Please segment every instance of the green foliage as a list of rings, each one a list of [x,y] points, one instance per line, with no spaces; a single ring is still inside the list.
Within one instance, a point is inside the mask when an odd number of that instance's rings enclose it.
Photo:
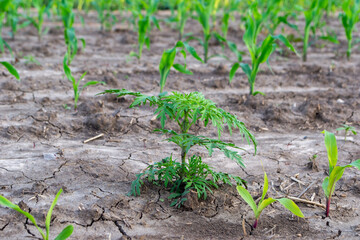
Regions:
[[[67,65],[70,65],[72,61],[76,55],[78,51],[78,40],[79,40],[76,36],[75,30],[73,26],[75,19],[75,15],[73,11],[73,2],[71,1],[67,1],[63,0],[60,6],[60,11],[64,27],[64,35],[65,43],[67,47]],[[84,39],[80,39],[81,43],[82,41],[83,48],[85,48],[86,44]]]
[[[38,32],[38,37],[40,41],[41,39],[43,34],[47,32],[47,30],[43,30],[44,14],[44,13],[48,13],[49,15],[49,11],[51,6],[51,0],[46,4],[43,0],[34,0],[32,1],[34,6],[37,11],[37,16],[35,17],[27,16],[27,18],[33,25],[37,30]]]
[[[92,1],[91,3],[93,7],[94,7],[98,14],[98,18],[100,22],[101,28],[101,30],[107,29],[105,30],[111,30],[114,25],[115,25],[117,20],[115,16],[112,12],[113,2],[113,0],[98,0],[96,1]]]
[[[2,61],[1,63],[0,61],[0,64],[4,66],[9,72],[12,75],[18,80],[20,81],[20,77],[15,67],[13,67],[10,63]]]
[[[201,58],[198,55],[194,48],[190,46],[187,42],[178,41],[174,47],[170,49],[165,50],[162,55],[159,66],[160,78],[160,92],[161,94],[166,83],[167,78],[171,68],[172,67],[178,71],[185,74],[192,74],[192,72],[187,69],[186,60],[187,55],[185,50],[187,50],[193,57],[199,61],[203,62]],[[185,62],[185,64],[184,65],[180,64],[174,64],[174,61],[177,53],[179,53],[180,52],[184,58]]]
[[[81,80],[83,80],[86,74],[86,71],[76,82],[76,80],[72,75],[70,68],[67,63],[68,61],[68,56],[67,54],[64,56],[63,65],[64,72],[68,80],[72,83],[74,94],[74,108],[76,111],[78,100],[82,91],[83,90],[87,87],[92,85],[101,84],[105,84],[105,82],[101,81],[89,81],[85,83],[81,88],[80,85]]]
[[[342,127],[336,129],[336,131],[340,131],[344,130],[345,132],[345,139],[344,139],[346,142],[346,138],[349,131],[350,132],[354,135],[357,135],[356,129],[352,126],[346,125],[348,124],[343,124]]]
[[[174,92],[170,95],[161,94],[158,96],[148,96],[143,94],[122,89],[123,90],[107,90],[99,94],[111,93],[115,94],[119,97],[127,95],[136,96],[130,107],[134,107],[148,104],[157,108],[154,112],[160,120],[161,128],[154,131],[160,132],[169,136],[166,141],[172,142],[179,146],[181,150],[181,163],[173,163],[172,158],[170,162],[172,167],[160,168],[161,171],[167,169],[168,174],[163,175],[157,172],[153,174],[154,167],[150,167],[144,173],[137,175],[137,179],[133,184],[131,194],[139,194],[141,184],[143,183],[141,179],[145,176],[150,176],[149,182],[154,179],[153,175],[160,175],[160,179],[163,179],[165,186],[170,182],[177,186],[181,187],[181,193],[192,188],[197,189],[199,197],[206,196],[206,192],[213,184],[206,179],[207,174],[202,174],[199,169],[208,169],[201,163],[201,159],[194,156],[186,163],[186,156],[193,146],[202,146],[206,148],[211,156],[215,148],[223,152],[225,156],[237,162],[240,166],[245,167],[240,154],[236,151],[231,149],[241,149],[233,144],[221,141],[220,137],[226,125],[231,135],[234,129],[238,129],[240,133],[247,142],[254,145],[255,153],[257,144],[254,137],[246,128],[243,122],[239,121],[236,116],[229,113],[220,108],[216,107],[215,103],[207,99],[199,92],[193,92],[186,94]],[[217,130],[219,139],[211,139],[204,136],[198,136],[188,133],[193,125],[201,120],[206,128],[210,121]],[[219,174],[211,174],[216,181],[222,180],[226,183],[230,184],[229,175]],[[177,122],[178,128],[173,129],[164,129],[168,121]],[[199,170],[193,172],[192,177],[188,176],[189,171],[194,168]],[[242,182],[241,178],[231,177],[237,181]],[[178,177],[174,177],[175,172]]]
[[[360,159],[357,160],[347,165],[343,166],[337,166],[338,154],[338,150],[335,135],[332,133],[325,130],[323,132],[325,136],[325,144],[327,151],[328,158],[329,164],[329,176],[325,178],[322,184],[322,187],[324,191],[326,198],[327,198],[326,215],[328,218],[330,211],[330,207],[331,197],[335,190],[335,186],[337,181],[340,180],[343,174],[345,169],[351,167],[355,167],[359,169],[360,171]]]
[[[247,17],[245,34],[243,36],[243,40],[247,47],[251,57],[251,68],[249,64],[240,62],[236,62],[232,67],[229,74],[229,81],[231,82],[238,68],[241,67],[241,68],[247,76],[250,87],[250,95],[264,94],[258,91],[254,91],[255,82],[259,67],[261,63],[267,62],[270,67],[268,60],[270,56],[274,51],[277,46],[275,42],[280,41],[281,42],[292,51],[296,53],[296,51],[292,45],[287,39],[287,38],[280,34],[275,36],[271,35],[267,36],[259,46],[257,43],[257,39],[260,32],[262,28],[262,19],[260,14],[256,11],[251,11]]]
[[[149,166],[141,173],[136,175],[136,179],[132,183],[129,195],[138,196],[141,192],[141,187],[144,183],[144,180],[157,185],[164,185],[167,189],[168,187],[173,194],[169,195],[169,199],[175,198],[171,205],[180,207],[186,199],[184,199],[185,195],[191,190],[196,190],[199,199],[202,198],[206,199],[208,192],[212,193],[212,188],[219,188],[218,184],[221,183],[232,185],[232,179],[238,184],[246,184],[244,180],[237,176],[220,172],[216,172],[204,162],[203,164],[201,157],[193,155],[185,165],[184,176],[181,176],[183,169],[180,163],[173,159],[172,156],[165,158],[158,162]],[[182,196],[182,198],[178,198]]]
[[[130,52],[130,56],[136,57],[139,61],[141,59],[144,43],[149,50],[150,48],[150,40],[149,35],[151,30],[152,22],[159,30],[160,28],[157,18],[154,15],[157,10],[158,5],[160,0],[148,0],[146,1],[133,1],[131,10],[134,17],[134,19],[139,19],[137,20],[138,40],[138,53]],[[146,8],[146,13],[144,16],[142,13],[142,7]]]
[[[268,180],[267,175],[264,171],[264,181],[263,192],[261,198],[257,206],[254,200],[248,191],[243,187],[239,185],[237,188],[238,192],[245,202],[250,206],[254,213],[255,217],[255,221],[253,225],[254,228],[258,227],[257,226],[258,220],[262,211],[268,206],[274,202],[276,201],[280,202],[283,206],[297,216],[303,218],[304,216],[298,206],[291,200],[287,198],[275,199],[271,198],[267,198],[265,199],[268,189]]]
[[[340,13],[339,17],[340,17],[342,24],[344,28],[346,37],[348,42],[347,55],[347,59],[350,60],[351,54],[353,36],[353,32],[355,28],[356,23],[359,22],[360,12],[360,0],[345,0],[342,5],[343,13]]]
[[[34,217],[29,213],[24,211],[18,206],[14,204],[10,201],[4,197],[0,195],[0,205],[10,208],[22,214],[26,217],[32,222],[39,232],[42,237],[43,240],[49,240],[50,225],[52,213],[55,206],[59,197],[62,192],[61,188],[58,193],[56,195],[48,211],[45,222],[45,226],[46,232],[44,233],[42,229],[38,226]],[[73,227],[72,225],[68,225],[67,227],[63,229],[61,233],[54,239],[57,240],[64,240],[71,236],[71,235],[73,231]]]

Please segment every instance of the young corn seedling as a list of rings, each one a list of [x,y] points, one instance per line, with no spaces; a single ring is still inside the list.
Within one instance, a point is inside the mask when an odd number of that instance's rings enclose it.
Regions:
[[[303,38],[303,52],[302,57],[304,62],[307,61],[307,50],[309,46],[310,29],[311,30],[312,30],[315,36],[316,30],[319,26],[319,23],[321,19],[323,12],[324,8],[323,7],[324,3],[319,0],[312,0],[310,7],[306,10],[301,8],[300,10],[304,13],[305,21],[304,33]]]
[[[34,6],[37,11],[37,16],[35,17],[28,16],[27,18],[37,30],[38,32],[38,38],[40,42],[44,33],[45,33],[49,30],[47,29],[43,30],[44,15],[46,12],[49,16],[50,12],[49,12],[51,5],[51,1],[49,1],[46,5],[45,2],[42,0],[37,0],[33,1]]]
[[[13,75],[16,79],[20,81],[20,77],[15,67],[13,67],[10,63],[3,61],[1,62],[0,63],[0,64],[4,66],[8,71],[11,75]]]
[[[336,131],[340,131],[344,130],[345,132],[344,141],[346,141],[346,138],[349,132],[350,132],[354,135],[357,135],[356,129],[352,126],[346,125],[348,124],[343,124],[342,127],[336,129]]]
[[[78,40],[82,41],[83,48],[85,48],[86,44],[84,39],[79,39],[76,36],[75,29],[73,28],[73,24],[75,19],[75,15],[73,11],[73,2],[69,1],[62,0],[62,2],[60,5],[61,15],[63,23],[65,29],[64,31],[64,35],[65,43],[67,47],[67,65],[70,65],[72,61],[76,55],[78,51]]]
[[[203,39],[197,39],[202,46],[203,48],[204,53],[204,57],[203,57],[205,64],[212,56],[208,56],[209,41],[212,37],[212,33],[211,29],[212,27],[211,18],[213,11],[215,3],[215,0],[211,0],[207,2],[206,2],[202,0],[197,0],[195,7],[195,10],[197,14],[197,19],[201,25],[203,30]]]
[[[11,4],[11,0],[2,0],[0,3],[0,53],[4,53],[5,49],[5,46],[10,52],[13,56],[11,47],[8,44],[2,37],[2,33],[3,23],[6,16],[7,13],[8,15],[10,4]]]
[[[76,80],[72,75],[71,71],[67,63],[68,61],[67,57],[68,59],[67,53],[64,58],[63,63],[64,72],[67,78],[72,84],[73,89],[74,93],[74,110],[78,109],[77,108],[77,103],[81,93],[85,88],[92,85],[101,84],[105,84],[105,82],[101,81],[89,81],[85,83],[81,88],[80,85],[81,80],[83,80],[86,74],[86,71],[76,82]]]
[[[325,136],[325,144],[327,151],[328,158],[329,164],[329,176],[325,178],[322,184],[323,189],[326,197],[326,217],[329,217],[330,212],[330,208],[331,198],[335,190],[336,182],[341,179],[345,169],[351,167],[357,167],[360,171],[360,159],[357,160],[347,165],[343,166],[337,166],[338,154],[338,150],[335,135],[332,133],[325,130],[323,132]]]
[[[190,46],[187,42],[178,41],[174,47],[170,49],[165,50],[162,55],[159,66],[160,78],[160,93],[164,92],[163,91],[164,86],[165,86],[168,75],[170,72],[171,67],[182,73],[191,75],[193,73],[187,69],[186,60],[187,55],[185,50],[186,50],[196,59],[201,62],[203,62],[203,61],[198,55],[194,48]],[[174,64],[174,61],[177,53],[179,53],[180,52],[184,58],[185,62],[185,64],[183,65],[178,63]]]
[[[347,59],[350,60],[352,47],[353,33],[356,23],[359,22],[360,18],[360,0],[345,0],[342,5],[343,13],[340,13],[339,17],[340,16],[342,24],[344,28],[346,37],[348,42],[347,53]]]
[[[186,23],[188,19],[191,15],[191,1],[189,0],[180,0],[177,6],[177,17],[176,15],[177,28],[179,32],[179,41],[182,40],[184,34],[184,30]]]
[[[98,14],[98,19],[100,22],[101,27],[101,31],[105,29],[111,31],[113,26],[115,25],[117,20],[115,16],[112,12],[112,6],[114,1],[112,0],[96,0],[98,1],[93,1],[91,2],[93,7],[95,8]]]
[[[60,189],[52,203],[49,210],[48,211],[45,222],[45,228],[46,230],[44,234],[44,232],[37,224],[35,218],[29,213],[22,210],[19,206],[14,204],[10,201],[4,197],[0,195],[0,205],[10,208],[22,214],[30,220],[34,225],[40,234],[43,240],[49,240],[50,225],[52,213],[55,206],[61,193],[62,193],[62,189]],[[53,240],[64,240],[71,236],[73,232],[73,225],[69,225],[63,229],[62,232]]]
[[[231,18],[235,18],[232,15],[232,13],[238,11],[240,0],[230,0],[226,6],[224,7],[224,11],[223,16],[221,19],[221,25],[222,37],[225,39],[227,39],[228,30],[229,26],[229,21]]]
[[[166,141],[174,143],[181,149],[180,155],[181,159],[179,163],[171,157],[166,158],[159,162],[149,166],[144,172],[137,174],[137,178],[132,184],[131,190],[130,194],[135,196],[140,194],[140,188],[144,182],[144,178],[153,183],[161,183],[166,186],[172,186],[170,191],[175,193],[170,197],[181,197],[180,202],[174,201],[173,204],[178,206],[185,201],[184,194],[192,189],[196,190],[199,198],[203,197],[206,198],[207,191],[211,191],[211,187],[218,187],[217,182],[221,181],[231,185],[231,179],[233,179],[239,184],[246,183],[241,178],[224,173],[218,173],[212,170],[209,166],[202,162],[201,157],[197,156],[192,156],[187,161],[186,157],[192,147],[196,146],[201,146],[206,148],[211,156],[216,148],[225,154],[225,156],[233,160],[242,167],[244,167],[243,159],[236,149],[241,149],[233,144],[224,142],[219,140],[226,124],[231,135],[234,129],[238,129],[240,133],[246,140],[248,144],[253,143],[256,153],[256,142],[253,135],[247,130],[244,124],[238,120],[236,116],[229,113],[220,108],[216,107],[215,103],[207,99],[199,92],[193,92],[185,94],[174,92],[170,95],[161,94],[158,96],[147,96],[137,92],[131,92],[124,89],[121,90],[107,90],[100,94],[109,93],[117,94],[119,97],[127,95],[132,95],[136,97],[130,107],[134,107],[147,104],[156,107],[155,113],[160,120],[161,128],[154,131],[169,135]],[[213,139],[207,137],[190,134],[191,127],[201,121],[206,126],[211,122],[217,129],[219,139]],[[166,129],[165,126],[167,121],[177,122],[177,128],[171,129]],[[212,180],[207,178],[208,175],[212,176]]]
[[[303,218],[304,216],[303,214],[297,205],[291,200],[287,198],[273,199],[275,198],[267,198],[265,199],[268,189],[268,180],[267,175],[264,171],[264,181],[263,190],[261,198],[257,206],[254,200],[248,191],[243,187],[239,185],[237,188],[238,192],[245,202],[250,206],[254,213],[255,217],[255,221],[253,225],[254,230],[258,226],[258,221],[263,210],[268,206],[276,201],[280,202],[283,206],[297,216]]]
[[[280,41],[281,42],[292,51],[296,53],[296,51],[291,43],[287,39],[284,35],[269,35],[262,41],[261,45],[257,45],[257,41],[258,35],[262,27],[261,25],[262,23],[261,15],[256,11],[251,11],[255,14],[249,14],[247,18],[246,24],[246,28],[245,32],[243,36],[243,40],[247,47],[251,57],[251,68],[247,63],[237,62],[233,65],[230,71],[229,76],[230,84],[238,68],[241,67],[241,68],[247,76],[250,87],[250,95],[255,95],[259,94],[263,95],[265,94],[259,91],[254,91],[254,88],[257,74],[259,71],[260,64],[267,62],[268,66],[270,66],[268,60],[270,56],[274,51],[277,46],[275,42]]]
[[[144,16],[141,11],[141,9],[136,1],[134,1],[132,10],[133,16],[137,16],[138,22],[137,20],[138,34],[138,52],[136,53],[132,51],[131,53],[130,51],[130,56],[135,57],[140,61],[142,55],[143,47],[145,44],[148,50],[150,49],[150,41],[149,34],[151,30],[151,27],[152,23],[159,29],[161,28],[160,27],[157,19],[154,14],[157,10],[158,4],[159,4],[159,0],[149,0],[148,2],[144,1],[141,2],[146,10],[146,15]]]

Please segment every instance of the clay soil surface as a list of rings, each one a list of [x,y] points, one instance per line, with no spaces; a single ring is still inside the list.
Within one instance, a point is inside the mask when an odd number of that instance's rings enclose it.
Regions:
[[[87,48],[74,59],[71,68],[76,77],[87,71],[86,80],[106,81],[107,85],[90,87],[82,93],[77,111],[65,109],[64,105],[73,106],[72,85],[63,75],[62,62],[65,51],[61,22],[46,22],[49,32],[39,43],[35,30],[30,27],[20,30],[15,39],[6,38],[20,59],[16,66],[22,78],[20,83],[1,69],[0,73],[0,193],[35,216],[43,228],[46,212],[60,187],[64,190],[53,213],[51,233],[54,237],[68,224],[73,224],[75,229],[71,239],[301,239],[360,239],[359,199],[360,195],[360,178],[357,169],[347,169],[337,185],[331,206],[331,218],[325,218],[321,207],[299,203],[306,219],[299,219],[275,203],[263,212],[257,229],[252,231],[253,213],[237,193],[235,187],[222,185],[205,200],[198,201],[190,196],[187,206],[178,209],[170,207],[169,190],[163,187],[145,184],[140,197],[126,196],[136,175],[149,165],[170,155],[179,158],[179,148],[162,140],[166,137],[151,132],[159,125],[150,107],[129,109],[132,97],[118,98],[112,95],[94,96],[105,89],[123,88],[148,94],[157,94],[159,78],[158,65],[163,50],[174,46],[178,33],[164,22],[161,31],[154,29],[151,34],[151,52],[145,49],[140,63],[128,57],[130,50],[135,50],[138,35],[125,23],[116,25],[113,32],[100,32],[95,13],[86,18],[86,27],[76,26],[78,36],[86,40]],[[258,142],[258,153],[254,156],[254,149],[243,142],[239,134],[226,134],[221,138],[246,149],[243,153],[246,169],[242,168],[216,151],[211,158],[202,148],[196,148],[190,153],[203,155],[203,160],[216,170],[242,176],[248,183],[248,189],[255,199],[261,196],[263,177],[262,163],[269,177],[269,196],[278,197],[287,195],[296,197],[312,184],[301,197],[319,203],[326,204],[321,184],[327,173],[328,165],[322,130],[334,131],[345,122],[360,130],[360,60],[359,49],[355,47],[351,62],[345,59],[346,43],[340,22],[334,17],[328,25],[338,33],[340,45],[319,42],[309,49],[308,62],[303,63],[300,58],[284,50],[275,52],[271,58],[272,72],[264,65],[255,85],[257,90],[264,92],[267,96],[248,97],[248,87],[245,75],[240,70],[230,85],[227,77],[232,63],[219,58],[213,58],[206,64],[201,64],[189,56],[187,65],[195,73],[191,76],[170,72],[165,91],[200,91],[219,106],[237,115],[254,134]],[[0,239],[40,239],[34,226],[21,215],[7,208],[0,208]],[[339,163],[343,165],[360,158],[360,137],[351,135],[344,142],[344,131],[337,134],[339,150]],[[232,23],[228,37],[245,51],[238,23]],[[197,22],[190,20],[185,30],[201,37],[201,29]],[[206,129],[192,129],[210,137],[216,137],[216,131],[210,127]],[[212,40],[209,53],[222,53],[221,45]],[[33,55],[42,65],[28,63],[21,56]],[[104,132],[104,137],[86,144],[82,141]],[[190,42],[201,54],[202,50],[197,42]],[[235,61],[235,56],[226,49],[225,54]],[[297,42],[296,47],[301,53],[302,44]],[[10,60],[10,54],[4,54],[5,60]],[[310,160],[317,155],[313,165]]]

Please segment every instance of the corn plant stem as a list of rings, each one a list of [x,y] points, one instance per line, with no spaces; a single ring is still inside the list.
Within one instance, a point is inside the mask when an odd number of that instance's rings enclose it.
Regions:
[[[326,217],[329,217],[330,210],[330,206],[331,198],[329,197],[330,198],[326,198]]]
[[[309,38],[310,30],[310,24],[306,26],[305,27],[304,33],[303,48],[303,57],[302,55],[303,62],[306,62],[307,60],[307,51]]]
[[[255,219],[255,221],[253,225],[254,230],[256,228],[258,223],[258,219]]]
[[[208,40],[206,40],[206,36],[203,37],[205,37],[204,42],[204,63],[207,63],[208,59]]]
[[[347,60],[350,61],[351,53],[352,44],[352,40],[350,39],[349,38],[348,43],[347,56]]]

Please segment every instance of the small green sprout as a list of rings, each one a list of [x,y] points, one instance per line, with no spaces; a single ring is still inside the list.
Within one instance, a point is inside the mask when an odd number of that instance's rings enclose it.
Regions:
[[[287,198],[282,198],[278,199],[268,198],[265,199],[268,189],[268,180],[267,175],[264,171],[264,181],[263,192],[261,198],[257,206],[254,200],[248,191],[243,187],[239,185],[237,188],[238,192],[240,195],[244,200],[252,209],[254,213],[255,217],[255,221],[253,225],[253,229],[257,227],[259,218],[262,211],[268,206],[276,201],[280,202],[283,206],[297,216],[303,218],[304,216],[303,214],[297,205],[291,200]]]
[[[37,65],[39,66],[43,65],[32,55],[26,55],[28,56],[24,56],[25,61],[26,59],[25,64],[32,64],[32,63]]]
[[[352,126],[346,125],[348,124],[343,124],[342,127],[336,129],[336,131],[340,131],[344,130],[345,132],[344,136],[345,135],[344,139],[346,142],[346,138],[348,134],[348,132],[350,132],[354,135],[357,135],[356,129]]]
[[[81,93],[85,88],[91,85],[102,84],[106,84],[105,82],[101,81],[90,81],[86,82],[80,89],[80,84],[81,80],[85,77],[86,73],[86,71],[76,82],[76,80],[72,75],[70,68],[67,63],[68,61],[68,57],[67,52],[64,57],[63,64],[64,72],[68,80],[72,83],[74,94],[74,108],[76,111],[77,107],[77,103]]]
[[[345,169],[349,167],[357,167],[360,171],[360,159],[357,160],[347,165],[343,166],[337,166],[338,154],[338,150],[335,135],[332,133],[325,130],[322,132],[325,136],[325,144],[327,151],[328,158],[329,164],[329,176],[325,178],[322,184],[323,189],[326,197],[326,217],[329,217],[330,209],[330,205],[332,194],[334,193],[335,189],[336,182],[341,179]]]
[[[10,63],[3,61],[1,62],[0,63],[0,64],[4,66],[9,72],[12,75],[18,80],[20,81],[20,77],[15,67],[13,67]]]
[[[37,229],[41,235],[43,240],[49,240],[50,223],[51,221],[52,212],[62,191],[62,189],[60,189],[56,195],[47,214],[46,218],[45,223],[46,232],[44,233],[42,229],[38,226],[34,217],[29,213],[22,210],[19,206],[14,204],[10,201],[4,197],[0,195],[0,205],[5,206],[3,207],[8,207],[22,214],[30,220],[34,225]],[[53,240],[64,240],[71,236],[73,231],[73,225],[69,225],[63,229],[62,232]]]
[[[342,24],[344,28],[346,37],[348,42],[347,55],[347,59],[350,60],[352,45],[353,36],[353,32],[355,28],[356,23],[359,22],[360,18],[360,0],[345,0],[342,5],[343,13],[340,13],[339,17],[341,18]]]
[[[109,30],[111,31],[113,26],[115,25],[117,20],[115,16],[112,12],[112,5],[114,1],[112,0],[98,0],[96,1],[92,1],[91,3],[93,7],[94,7],[98,14],[98,19],[100,22],[101,30]]]
[[[173,68],[182,73],[191,75],[193,73],[187,69],[186,63],[186,59],[187,55],[185,51],[186,50],[196,59],[201,62],[203,62],[201,58],[198,55],[195,49],[192,47],[186,42],[178,41],[174,47],[170,49],[165,50],[162,55],[159,66],[160,78],[160,93],[162,93],[164,87],[169,73],[172,66]],[[183,56],[185,61],[185,65],[179,64],[174,64],[175,57],[178,52],[180,52]]]

